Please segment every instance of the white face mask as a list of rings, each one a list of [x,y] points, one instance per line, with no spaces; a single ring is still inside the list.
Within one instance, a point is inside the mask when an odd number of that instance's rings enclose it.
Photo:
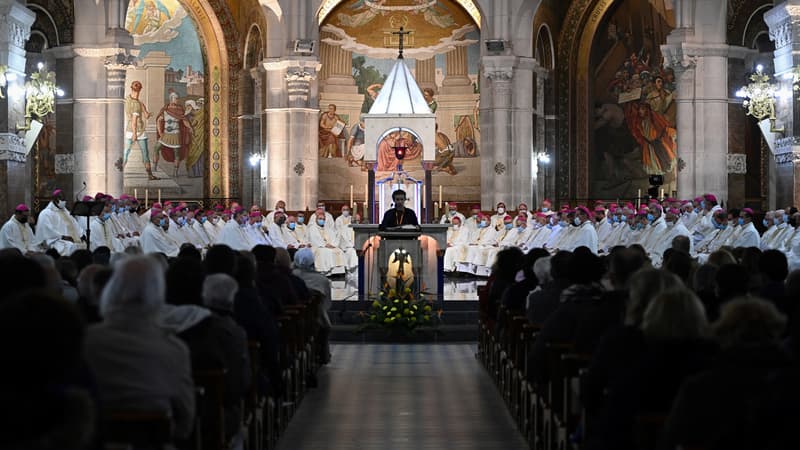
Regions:
[[[454,224],[453,227],[454,230],[458,230],[460,227],[460,225],[458,224]]]
[[[58,203],[58,208],[63,209],[66,207],[66,201],[64,200],[60,200]]]
[[[343,217],[350,217],[350,211],[348,210],[346,210],[342,212]]]
[[[499,214],[503,214],[505,213],[505,209],[504,207],[501,207],[497,208],[497,213]]]

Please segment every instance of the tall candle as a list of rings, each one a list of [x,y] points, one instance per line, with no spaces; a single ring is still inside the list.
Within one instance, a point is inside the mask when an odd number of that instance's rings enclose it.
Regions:
[[[664,199],[665,198],[664,195],[665,190],[662,188],[660,192],[660,199]]]
[[[439,204],[438,202],[434,202],[434,222],[435,222],[439,215]]]
[[[365,192],[364,203],[365,205],[368,200],[368,184],[365,184]]]
[[[442,185],[440,185],[439,188],[439,192],[438,201],[439,205],[442,205]]]
[[[161,189],[158,189],[158,203],[161,204]]]
[[[638,189],[637,194],[637,210],[638,210],[641,204],[641,189]]]
[[[134,191],[134,198],[138,199],[138,189],[135,188]]]
[[[426,190],[424,187],[422,190],[422,197],[421,208],[424,209],[426,208]]]
[[[349,205],[352,209],[352,205],[354,204],[354,200],[353,196],[354,196],[353,186],[351,183],[350,188],[350,198]]]
[[[144,202],[145,208],[149,208],[149,196],[148,189],[146,189],[145,192],[145,204]]]

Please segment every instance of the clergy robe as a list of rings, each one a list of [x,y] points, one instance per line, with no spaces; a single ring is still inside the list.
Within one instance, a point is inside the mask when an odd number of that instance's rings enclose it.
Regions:
[[[552,226],[550,234],[547,239],[544,243],[544,248],[551,250],[556,249],[555,244],[558,242],[561,235],[564,231],[566,227],[563,227],[559,224],[557,224]]]
[[[468,249],[466,258],[464,262],[466,262],[474,266],[485,266],[486,262],[485,260],[487,255],[486,251],[496,244],[499,232],[495,227],[491,225],[480,229],[473,235],[473,239]]]
[[[142,250],[145,254],[150,253],[163,253],[169,257],[174,257],[178,256],[180,244],[173,239],[163,228],[150,222],[145,228],[141,236],[140,242]]]
[[[249,223],[243,227],[245,233],[248,237],[253,247],[257,245],[265,245],[272,246],[273,244],[271,238],[267,235],[265,231],[262,227],[262,223],[255,222],[257,223],[249,224]]]
[[[282,238],[287,247],[297,249],[303,246],[308,246],[308,242],[302,239],[296,224],[295,230],[291,230],[286,226],[280,227],[283,234]]]
[[[666,232],[666,228],[665,217],[662,215],[647,227],[640,239],[640,243],[644,248],[647,253],[651,253],[655,251],[655,249],[664,233]]]
[[[754,247],[758,248],[760,245],[760,236],[753,223],[751,222],[737,227],[739,230],[735,238],[730,244],[734,247]]]
[[[546,226],[541,226],[537,224],[532,227],[528,227],[532,230],[528,241],[523,245],[528,251],[535,248],[543,248],[550,236],[552,232],[552,228]]]
[[[205,226],[205,224],[197,220],[192,220],[191,227],[194,232],[202,245],[202,247],[207,247],[214,242],[214,238],[209,234],[208,230]]]
[[[705,239],[707,234],[712,232],[715,228],[713,216],[721,208],[718,204],[709,211],[702,214],[698,219],[692,231],[693,238],[696,244],[697,243]]]
[[[54,248],[62,255],[67,256],[77,249],[85,248],[85,246],[81,241],[81,237],[83,233],[77,221],[69,212],[66,208],[61,209],[51,202],[50,202],[46,208],[40,212],[36,226],[36,237],[37,241],[42,243],[49,248]],[[62,236],[70,236],[74,242],[62,240]]]
[[[110,251],[115,253],[124,251],[125,247],[122,241],[115,236],[110,220],[103,220],[99,217],[93,217],[90,222],[90,233],[91,251],[101,246],[104,246],[110,249]]]
[[[772,245],[775,239],[776,235],[780,233],[781,229],[776,225],[772,225],[764,232],[760,239],[760,246],[761,250],[767,250],[773,248]]]
[[[29,223],[20,223],[13,215],[0,229],[0,249],[7,248],[16,248],[24,254],[31,252],[35,252],[39,250],[37,243]]]
[[[456,211],[455,214],[450,215],[449,211],[442,215],[442,216],[439,223],[442,224],[447,224],[451,223],[454,217],[459,217],[461,221],[460,224],[464,225],[466,221],[466,217],[462,214]]]
[[[358,258],[354,248],[355,242],[354,229],[350,226],[352,217],[347,217],[339,216],[335,222],[335,230],[337,238],[338,247],[344,252],[345,258],[345,264],[348,269],[352,269],[358,266]]]
[[[597,254],[598,252],[598,238],[597,231],[594,226],[590,221],[586,221],[579,226],[575,227],[572,238],[568,243],[568,247],[562,247],[563,250],[573,251],[582,246],[587,247],[592,253]]]
[[[595,223],[595,227],[597,231],[598,237],[598,246],[605,251],[608,248],[607,243],[608,239],[614,229],[606,216],[600,221]]]
[[[444,271],[452,272],[455,271],[456,266],[456,262],[465,259],[470,238],[471,230],[460,225],[457,230],[451,226],[447,232],[447,247],[444,256]]]
[[[276,223],[271,223],[267,228],[267,230],[272,246],[278,248],[287,248],[287,244],[284,237],[284,233],[285,225],[279,225]]]
[[[337,246],[336,234],[328,230],[328,227],[321,227],[315,224],[308,226],[308,234],[314,255],[316,271],[323,273],[336,272],[342,273],[346,264],[344,252]],[[334,246],[328,249],[327,245]]]
[[[179,247],[187,242],[191,243],[189,237],[184,230],[183,227],[178,225],[176,221],[170,218],[168,219],[170,223],[168,228],[167,233],[178,245]]]
[[[222,227],[217,239],[217,244],[223,244],[235,250],[244,251],[251,251],[254,245],[244,228],[239,225],[235,220],[231,219]]]
[[[690,238],[690,233],[682,221],[678,220],[673,226],[667,228],[650,252],[650,257],[654,267],[660,267],[663,261],[663,253],[669,248],[671,248],[673,239],[678,236],[683,236]],[[693,242],[689,238],[690,250],[691,255],[693,252]]]
[[[784,243],[784,247],[781,250],[788,254],[790,253],[797,243],[800,243],[800,225],[797,225],[792,232],[787,235],[787,238]]]

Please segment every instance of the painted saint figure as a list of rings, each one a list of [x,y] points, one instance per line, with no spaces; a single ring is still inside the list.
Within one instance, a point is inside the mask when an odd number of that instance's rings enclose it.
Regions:
[[[149,179],[154,180],[159,179],[153,175],[148,149],[148,139],[145,130],[146,121],[151,115],[146,106],[138,98],[143,87],[140,81],[133,81],[131,85],[131,92],[125,101],[126,129],[125,135],[126,139],[123,166],[127,164],[129,154],[134,143],[138,146],[141,152],[144,165]]]
[[[453,147],[449,138],[443,132],[439,131],[438,123],[436,125],[436,137],[435,141],[436,153],[436,158],[434,164],[434,168],[438,171],[443,171],[451,175],[456,175],[457,171],[453,165],[453,161],[455,154]]]
[[[158,145],[156,157],[156,166],[157,168],[159,153],[167,162],[174,162],[174,176],[177,177],[179,171],[180,163],[187,158],[191,146],[193,129],[191,124],[188,119],[185,108],[178,103],[178,94],[170,90],[169,97],[169,103],[162,108],[156,118]]]
[[[642,164],[647,174],[664,174],[672,170],[672,166],[676,156],[676,131],[663,116],[653,111],[648,102],[642,102],[629,106],[626,110],[626,120],[633,136],[641,148],[642,152]]]
[[[365,127],[363,117],[360,117],[359,123],[352,127],[349,140],[348,141],[348,153],[347,158],[349,167],[352,167],[357,164],[357,165],[362,166],[365,153]]]
[[[322,158],[331,158],[341,156],[338,150],[338,137],[341,133],[344,127],[344,123],[336,112],[336,104],[328,104],[328,111],[322,114],[319,123],[319,156]]]

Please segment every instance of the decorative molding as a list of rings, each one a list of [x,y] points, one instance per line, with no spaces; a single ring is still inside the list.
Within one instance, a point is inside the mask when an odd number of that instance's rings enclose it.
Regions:
[[[727,174],[747,174],[747,161],[746,154],[739,154],[729,153],[727,156]]]
[[[510,56],[484,56],[481,60],[484,75],[492,81],[509,81],[513,78],[515,65],[516,61],[516,57]]]
[[[793,40],[793,32],[800,24],[800,5],[791,5],[784,3],[767,11],[763,16],[765,21],[769,28],[769,36],[771,40],[775,42],[775,46],[776,50],[791,45]]]
[[[784,149],[789,149],[794,146],[800,146],[800,136],[788,136],[788,137],[777,139],[775,141],[775,147],[777,150]],[[784,152],[777,151],[777,153],[782,153]]]
[[[116,57],[120,54],[126,55],[130,55],[130,49],[123,48],[118,46],[114,46],[110,47],[77,47],[73,48],[73,51],[76,56],[91,58],[103,58]],[[106,62],[108,62],[107,58]]]
[[[54,155],[55,169],[55,174],[70,174],[74,173],[74,154],[71,153],[67,154],[58,154]]]
[[[506,165],[501,162],[497,162],[494,166],[494,172],[499,175],[500,175],[504,174],[506,170]]]
[[[305,172],[305,166],[302,162],[298,162],[294,167],[293,169],[295,173],[299,176],[302,176]]]
[[[8,133],[0,133],[0,160],[11,161],[23,163],[26,162],[27,154],[23,139],[16,134]]]

